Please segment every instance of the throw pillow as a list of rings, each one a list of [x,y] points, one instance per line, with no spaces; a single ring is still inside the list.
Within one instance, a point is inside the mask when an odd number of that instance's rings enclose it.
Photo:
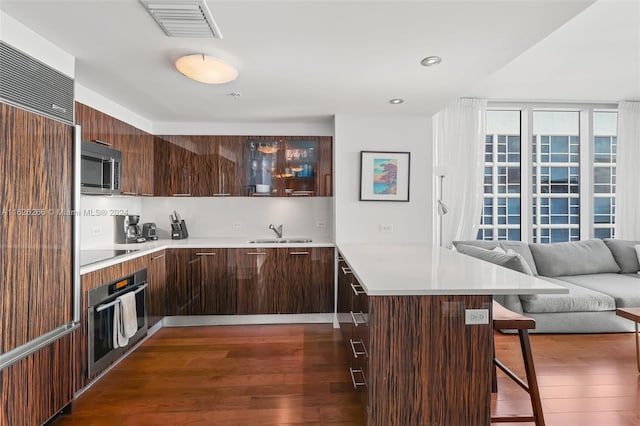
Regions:
[[[634,247],[635,249],[638,262],[640,263],[640,245],[635,245]],[[639,274],[640,274],[640,270],[636,273]]]
[[[615,273],[620,272],[620,268],[613,257],[611,252],[602,240],[596,239],[582,241],[562,243],[542,244],[529,244],[539,275],[550,277],[604,273]]]
[[[457,244],[457,250],[458,252],[501,266],[523,273],[527,273],[524,265],[526,262],[517,254],[508,254],[467,245],[461,244]]]
[[[521,263],[522,271],[528,275],[529,275],[533,276],[534,274],[531,268],[528,263],[521,254],[517,252],[512,249],[508,249],[505,254],[512,255],[516,255],[519,260]]]
[[[615,260],[621,269],[621,273],[632,273],[640,271],[640,263],[638,260],[634,247],[640,245],[640,241],[633,241],[614,239],[605,239],[604,242],[611,252]]]

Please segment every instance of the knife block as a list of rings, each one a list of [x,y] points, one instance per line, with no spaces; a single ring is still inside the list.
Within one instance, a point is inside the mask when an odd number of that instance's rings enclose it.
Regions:
[[[172,229],[171,234],[171,238],[175,240],[185,239],[188,238],[188,232],[186,224],[184,220],[181,220],[179,224],[177,223],[172,223],[171,225]]]

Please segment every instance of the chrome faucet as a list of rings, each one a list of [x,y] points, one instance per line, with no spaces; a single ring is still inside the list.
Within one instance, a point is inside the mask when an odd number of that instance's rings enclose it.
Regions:
[[[282,230],[283,226],[281,223],[278,227],[276,227],[272,224],[270,224],[269,227],[269,229],[273,230],[276,234],[278,238],[282,238],[283,228]]]

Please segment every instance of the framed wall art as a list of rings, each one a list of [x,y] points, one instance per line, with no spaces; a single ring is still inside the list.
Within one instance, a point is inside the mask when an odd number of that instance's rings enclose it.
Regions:
[[[360,201],[392,201],[409,202],[410,152],[361,151],[360,180]]]

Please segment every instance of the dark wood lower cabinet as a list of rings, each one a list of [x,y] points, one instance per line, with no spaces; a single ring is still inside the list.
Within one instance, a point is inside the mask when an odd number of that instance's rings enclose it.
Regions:
[[[276,287],[278,293],[277,300],[277,313],[288,313],[292,314],[332,312],[334,303],[333,281],[334,253],[333,248],[319,248],[299,247],[297,248],[278,249],[278,283]]]
[[[0,426],[27,426],[43,424],[70,403],[74,395],[73,374],[73,336],[69,334],[5,369],[0,371],[0,384],[2,405],[0,405]]]
[[[465,325],[465,309],[491,309],[491,295],[468,296],[367,296],[345,262],[338,262],[338,317],[349,360],[346,368],[350,372],[354,387],[362,393],[363,421],[368,425],[382,426],[393,425],[419,426],[428,425],[489,425],[490,409],[491,359],[492,325]]]
[[[237,314],[268,314],[277,313],[277,265],[277,249],[229,249],[229,254],[233,256],[235,260],[237,291]]]
[[[177,315],[199,315],[201,311],[202,301],[201,297],[200,276],[201,258],[196,255],[196,249],[170,249],[166,251],[166,271],[167,275],[166,292],[166,315],[176,316]]]
[[[233,256],[228,256],[227,249],[207,249],[196,249],[195,254],[200,260],[200,269],[199,273],[200,277],[200,289],[202,297],[201,315],[223,315],[236,314],[237,311],[236,300],[237,293],[235,275],[235,265]]]
[[[159,252],[153,253],[148,256],[147,272],[148,286],[148,326],[151,327],[160,321],[165,315],[165,301],[167,296],[166,287],[166,253],[164,250]]]

